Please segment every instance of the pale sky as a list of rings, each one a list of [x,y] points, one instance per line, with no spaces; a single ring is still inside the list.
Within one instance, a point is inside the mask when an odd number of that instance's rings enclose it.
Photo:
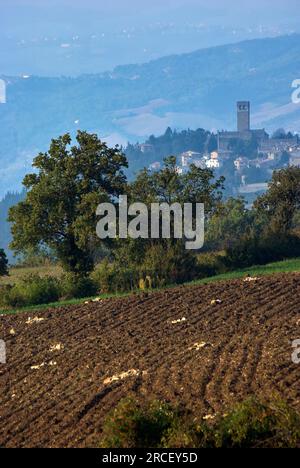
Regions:
[[[120,64],[146,62],[169,54],[189,52],[193,50],[260,37],[267,37],[300,32],[300,15],[299,0],[0,0],[0,74],[28,74],[51,75],[59,73],[74,75],[77,71],[77,64],[81,64],[77,73],[89,73],[111,69]],[[78,36],[81,42],[74,45],[72,52],[67,48],[71,40]],[[102,38],[93,44],[87,44],[87,40],[95,35]],[[167,28],[162,34],[158,25]],[[55,50],[52,41],[57,40],[58,44]],[[59,51],[60,43],[65,47],[64,51]],[[134,37],[130,33],[123,35],[131,29],[134,33]],[[41,43],[47,36],[50,41]],[[197,27],[204,27],[201,31]]]
[[[95,10],[116,16],[126,14],[135,14],[147,11],[151,12],[155,10],[173,10],[179,7],[184,7],[186,10],[191,9],[199,14],[203,12],[205,16],[209,14],[212,16],[221,13],[229,17],[231,16],[233,20],[237,20],[239,15],[241,20],[246,20],[249,12],[252,18],[262,19],[259,15],[264,14],[266,19],[272,20],[277,19],[281,16],[291,17],[298,14],[299,6],[299,0],[195,0],[96,0],[0,0],[0,4],[4,11],[8,8],[23,7],[27,6],[31,7],[42,8],[48,7],[64,9],[69,9],[69,11],[77,9],[91,9]]]

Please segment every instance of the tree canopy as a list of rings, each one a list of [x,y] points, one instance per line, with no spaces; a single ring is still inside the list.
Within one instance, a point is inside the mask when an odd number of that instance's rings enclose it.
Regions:
[[[300,207],[300,168],[292,166],[285,169],[278,170],[273,173],[272,179],[269,184],[268,191],[257,199],[254,206],[261,218],[265,219],[265,224],[268,230],[277,234],[287,234],[291,229],[293,222],[293,218]]]
[[[53,140],[48,151],[40,154],[34,159],[33,166],[37,172],[27,175],[24,179],[23,184],[27,192],[25,200],[10,209],[9,220],[12,224],[12,231],[13,239],[11,247],[18,254],[26,249],[42,245],[51,249],[65,268],[74,273],[87,273],[92,270],[94,263],[93,253],[97,245],[101,242],[96,235],[96,208],[100,202],[113,202],[115,198],[124,193],[126,185],[126,178],[122,170],[127,167],[127,160],[118,147],[110,148],[99,139],[97,135],[79,131],[77,135],[77,145],[72,146],[71,136],[67,134]]]
[[[164,159],[164,165],[161,170],[154,172],[145,169],[138,174],[135,181],[131,184],[130,189],[131,196],[136,199],[145,203],[161,202],[174,203],[176,202],[181,204],[188,203],[204,203],[206,213],[210,213],[213,208],[222,197],[223,190],[224,178],[215,179],[213,171],[209,169],[201,169],[192,164],[187,173],[181,174],[177,172],[177,161],[175,155]]]

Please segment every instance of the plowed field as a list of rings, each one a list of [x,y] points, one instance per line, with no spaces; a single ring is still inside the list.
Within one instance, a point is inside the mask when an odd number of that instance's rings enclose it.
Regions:
[[[99,302],[31,313],[24,313],[0,317],[0,338],[7,342],[7,365],[0,365],[0,447],[73,447],[98,446],[104,416],[122,398],[132,393],[142,399],[162,399],[176,404],[181,403],[197,415],[212,415],[235,402],[253,394],[266,396],[276,393],[300,410],[300,365],[292,364],[292,340],[300,339],[300,275],[291,274],[259,278],[255,281],[236,280],[205,285],[180,287],[160,292],[106,300]]]

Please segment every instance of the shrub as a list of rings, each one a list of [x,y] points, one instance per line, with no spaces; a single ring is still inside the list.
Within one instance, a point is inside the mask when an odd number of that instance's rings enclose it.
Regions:
[[[146,406],[142,407],[135,401],[131,399],[126,399],[121,401],[113,411],[109,415],[104,423],[103,432],[101,443],[101,448],[152,448],[159,447],[162,439],[167,430],[171,428],[177,418],[176,413],[167,405],[156,401]]]
[[[285,403],[276,399],[271,402],[261,402],[255,398],[250,398],[244,402],[236,405],[227,414],[219,416],[208,424],[191,421],[186,412],[180,412],[163,403],[155,402],[141,406],[132,399],[123,399],[108,416],[104,424],[101,447],[106,448],[255,448],[259,447],[270,448],[295,448],[300,446],[300,416]]]
[[[170,245],[157,244],[148,249],[145,259],[140,268],[142,278],[151,277],[153,287],[160,287],[165,285],[180,284],[193,280],[198,277],[198,265],[196,256],[193,252],[186,250],[184,246],[181,242],[177,242],[176,244]]]
[[[92,279],[88,277],[76,275],[69,273],[71,274],[64,275],[60,282],[61,298],[66,300],[75,298],[82,298],[95,296],[97,294],[98,290],[96,283]]]
[[[127,266],[122,260],[118,259],[112,264],[106,259],[98,266],[91,276],[103,293],[127,292],[138,289],[152,289],[174,284],[180,284],[191,280],[197,278],[200,270],[195,253],[186,250],[180,242],[175,244],[166,246],[159,244],[152,246],[148,248],[144,259],[138,265],[134,262]]]
[[[208,432],[205,425],[188,424],[188,422],[183,420],[182,422],[179,418],[178,422],[173,423],[171,427],[166,431],[161,440],[161,448],[178,448],[176,449],[184,448],[194,448],[199,447],[203,448],[206,447],[206,432]]]
[[[59,279],[52,277],[41,277],[38,275],[28,275],[13,285],[1,286],[1,292],[0,303],[2,307],[10,307],[14,308],[45,304],[56,302],[60,299],[67,299],[91,297],[97,294],[97,287],[93,280],[87,277],[81,277],[69,274]]]
[[[132,267],[121,267],[113,263],[113,265],[106,260],[104,260],[94,271],[91,276],[93,280],[99,289],[101,293],[105,293],[128,292],[137,289],[139,285],[140,274],[138,270]]]
[[[223,253],[215,252],[209,252],[205,253],[198,254],[197,260],[198,264],[197,268],[198,272],[198,279],[214,276],[218,274],[225,273],[227,269],[223,261],[224,255]]]
[[[34,305],[45,304],[58,301],[60,294],[60,290],[58,280],[52,277],[46,277],[42,278],[37,275],[29,275],[14,285],[6,287],[1,299],[2,306],[17,307],[22,307]]]
[[[231,247],[226,250],[226,254],[223,260],[225,266],[232,269],[239,268],[243,268],[257,264],[260,264],[260,254],[258,242],[258,238],[247,238],[245,237]],[[266,255],[266,253],[263,254]]]
[[[266,264],[270,262],[283,260],[289,258],[300,256],[300,240],[298,237],[290,235],[286,236],[276,236],[274,235],[260,238],[257,236],[252,236],[244,237],[227,250],[224,259],[224,264],[230,268],[242,268],[254,265]]]
[[[215,433],[215,443],[216,447],[229,448],[252,448],[262,446],[265,448],[296,448],[300,441],[300,416],[285,403],[279,400],[276,400],[270,403],[263,403],[254,398],[251,398],[246,401],[238,405],[227,415],[217,421]]]

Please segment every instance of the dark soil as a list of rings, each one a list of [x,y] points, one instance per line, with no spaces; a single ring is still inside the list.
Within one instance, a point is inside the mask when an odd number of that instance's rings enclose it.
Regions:
[[[77,447],[98,446],[104,417],[122,398],[132,394],[141,399],[159,399],[189,408],[197,417],[214,414],[252,394],[265,397],[279,395],[300,411],[300,365],[292,364],[292,340],[300,339],[300,275],[292,274],[260,278],[252,283],[240,280],[172,289],[157,293],[137,295],[94,303],[37,312],[0,317],[0,338],[5,340],[7,345],[7,365],[0,365],[0,447]],[[29,316],[45,319],[26,324]],[[114,376],[119,376],[119,380],[108,380]],[[212,304],[217,298],[222,302]]]

